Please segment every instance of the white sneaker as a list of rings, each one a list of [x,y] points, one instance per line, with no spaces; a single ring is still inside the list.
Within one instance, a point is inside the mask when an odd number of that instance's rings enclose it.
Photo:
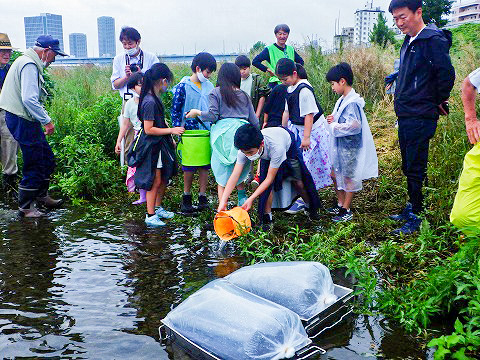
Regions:
[[[145,220],[146,225],[149,226],[153,226],[155,227],[160,226],[164,226],[167,224],[161,220],[157,215],[150,216],[146,215]]]
[[[296,214],[304,211],[308,208],[302,199],[298,199],[289,209],[285,211],[285,213],[292,214]]]
[[[158,207],[157,209],[156,207],[155,214],[160,218],[169,219],[173,218],[175,214],[173,212],[165,210],[163,207]]]

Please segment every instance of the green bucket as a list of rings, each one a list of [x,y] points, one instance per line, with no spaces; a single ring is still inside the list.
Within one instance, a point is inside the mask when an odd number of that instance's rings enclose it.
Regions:
[[[211,161],[210,130],[186,130],[182,135],[179,143],[177,147],[177,153],[183,166],[202,166],[209,165]]]

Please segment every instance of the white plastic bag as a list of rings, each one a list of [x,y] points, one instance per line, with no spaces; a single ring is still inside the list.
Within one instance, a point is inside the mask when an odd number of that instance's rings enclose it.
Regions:
[[[317,262],[300,262],[281,262],[261,263],[241,268],[228,276],[225,279],[237,286],[247,291],[286,307],[299,315],[301,319],[307,320],[320,312],[337,300],[334,291],[334,285],[328,268]]]
[[[177,332],[204,349],[223,359],[239,360],[268,359],[275,360],[293,357],[297,351],[303,348],[311,343],[297,314],[281,306],[247,292],[220,278],[208,284],[192,295],[169,313],[162,321],[165,325]]]

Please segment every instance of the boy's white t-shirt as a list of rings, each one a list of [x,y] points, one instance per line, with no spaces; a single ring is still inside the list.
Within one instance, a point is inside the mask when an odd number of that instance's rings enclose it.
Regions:
[[[240,89],[247,93],[250,97],[251,95],[251,94],[253,83],[253,75],[250,74],[248,78],[244,79],[241,79],[241,84]]]
[[[124,117],[129,119],[132,124],[135,131],[139,131],[141,128],[141,122],[138,118],[137,112],[138,108],[138,104],[135,102],[135,98],[131,98],[126,102],[123,115]]]
[[[284,128],[277,127],[261,129],[264,139],[264,149],[260,158],[266,160],[270,161],[269,168],[279,168],[282,163],[287,159],[287,153],[291,145],[291,136]],[[237,162],[240,164],[245,164],[248,159],[239,149],[237,156]]]
[[[299,96],[300,117],[303,117],[309,114],[318,114],[319,110],[317,106],[313,92],[306,88],[305,88],[300,91]],[[302,82],[310,86],[312,85],[308,81],[304,79],[299,81],[296,85],[290,86],[287,89],[287,93],[292,93]],[[289,112],[288,111],[288,104],[286,99],[285,104],[285,111]]]
[[[477,68],[477,69],[470,73],[468,77],[473,86],[476,88],[478,93],[480,93],[480,68]]]

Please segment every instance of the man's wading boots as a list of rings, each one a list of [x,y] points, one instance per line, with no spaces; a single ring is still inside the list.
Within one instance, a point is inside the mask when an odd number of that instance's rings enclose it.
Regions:
[[[64,199],[53,199],[53,198],[49,196],[48,192],[50,180],[47,180],[42,183],[42,186],[38,192],[36,198],[37,204],[50,210],[50,209],[54,209],[58,208],[64,203]]]
[[[19,212],[19,216],[29,218],[37,218],[45,215],[46,214],[35,206],[35,202],[39,207],[49,210],[59,208],[63,204],[64,200],[62,199],[54,199],[48,195],[48,191],[49,185],[49,181],[44,181],[41,188],[38,190],[27,189],[23,188],[19,188],[18,192]]]
[[[20,217],[31,218],[36,218],[41,217],[45,215],[45,213],[37,209],[34,204],[37,196],[38,190],[34,190],[26,189],[19,188],[18,192],[18,196],[19,208],[18,214]]]

